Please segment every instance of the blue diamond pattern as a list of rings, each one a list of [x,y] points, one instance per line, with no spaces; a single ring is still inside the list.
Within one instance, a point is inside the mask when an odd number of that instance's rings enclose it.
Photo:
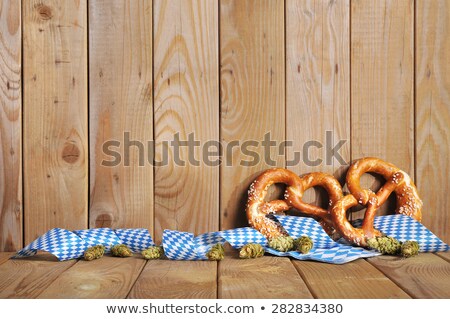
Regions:
[[[143,228],[139,228],[135,229],[115,229],[115,233],[120,240],[135,252],[140,252],[150,247],[155,245],[148,230]]]
[[[226,240],[233,248],[238,249],[242,248],[245,244],[250,243],[255,243],[263,245],[267,244],[266,238],[260,233],[254,229],[249,227],[241,228],[227,230],[219,232],[220,236]]]
[[[199,258],[197,254],[196,249],[194,242],[194,236],[192,233],[184,232],[169,230],[164,230],[162,239],[165,256],[169,259],[176,260],[197,260],[206,259],[206,255],[204,258]]]
[[[253,228],[247,227],[203,234],[196,237],[191,233],[169,230],[163,232],[163,245],[165,254],[169,259],[178,260],[205,260],[207,251],[215,244],[228,242],[234,249],[239,249],[247,243],[258,243],[265,246],[266,252],[278,256],[287,256],[301,260],[313,260],[336,264],[342,264],[360,258],[366,258],[380,255],[380,253],[358,247],[353,247],[343,240],[335,242],[325,233],[319,223],[312,218],[292,216],[275,216],[292,237],[297,237],[305,235],[311,237],[314,242],[314,248],[307,254],[301,254],[297,252],[280,252],[268,247],[266,238]],[[155,245],[147,229],[118,229],[114,231],[108,228],[91,229],[72,232],[64,229],[54,228],[37,239],[16,254],[16,258],[35,255],[38,250],[48,251],[54,255],[60,260],[67,260],[81,257],[86,249],[91,246],[100,244],[110,247],[116,244],[125,243],[136,252]],[[398,215],[376,216],[374,226],[384,233],[401,241],[412,240],[418,241],[422,252],[448,251],[449,247],[424,226],[408,216]],[[361,226],[361,220],[353,222],[355,226]]]
[[[94,228],[96,229],[77,230],[73,232],[87,242],[88,248],[97,245],[101,245],[105,246],[105,252],[109,252],[111,247],[117,244],[122,244],[122,242],[113,230],[109,228]]]
[[[46,251],[56,256],[61,261],[63,261],[81,257],[88,246],[86,242],[78,236],[72,232],[61,228],[54,228],[38,238],[18,252],[15,257],[17,258],[22,257],[32,256],[36,254],[38,250]]]

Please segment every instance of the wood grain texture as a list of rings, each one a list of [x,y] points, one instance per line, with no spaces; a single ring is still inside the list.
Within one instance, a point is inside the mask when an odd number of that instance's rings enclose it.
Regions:
[[[373,156],[381,158],[396,165],[409,174],[414,180],[414,98],[413,93],[414,55],[414,1],[408,0],[395,1],[389,0],[376,1],[364,0],[351,1],[351,156],[352,160],[367,156]],[[371,176],[363,176],[362,185],[376,190],[381,184],[381,179],[376,179]],[[380,214],[393,213],[395,207],[391,201],[380,209]]]
[[[450,242],[450,205],[444,190],[450,189],[450,179],[448,175],[450,167],[450,98],[450,2],[445,0],[433,1],[422,1],[417,1],[416,16],[416,64],[415,68],[416,76],[415,88],[416,92],[416,180],[420,194],[424,202],[423,224],[429,228],[438,236],[446,242]]]
[[[89,45],[90,113],[90,227],[140,227],[149,228],[153,233],[153,167],[148,160],[148,152],[152,152],[153,148],[147,144],[153,140],[152,81],[152,2],[143,0],[135,1],[121,1],[89,0]],[[112,145],[109,149],[120,154],[120,163],[112,163],[115,159],[104,152],[104,143],[110,141],[119,141],[120,145]]]
[[[11,252],[0,252],[0,264],[1,264],[9,260],[9,258],[15,253]]]
[[[117,258],[106,256],[100,259],[89,262],[82,260],[62,274],[45,289],[39,296],[39,298],[51,299],[60,298],[87,298],[91,299],[96,298],[109,298],[107,299],[125,298],[138,277],[146,262],[141,256],[136,256],[128,258]]]
[[[450,262],[450,251],[446,251],[448,252],[439,252],[435,254],[442,258],[449,262]]]
[[[87,138],[87,16],[86,1],[74,1],[37,0],[23,2],[23,70],[24,92],[23,98],[24,126],[24,208],[26,212],[24,218],[25,242],[29,242],[54,227],[73,229],[87,228],[88,143]]]
[[[221,59],[220,63],[221,85],[221,140],[224,146],[223,161],[220,172],[221,208],[221,230],[248,225],[245,215],[245,204],[247,200],[247,189],[256,176],[269,167],[285,167],[284,153],[279,151],[279,146],[285,139],[285,94],[284,1],[278,0],[271,1],[247,0],[222,0],[220,4],[220,37]],[[264,147],[262,142],[266,133],[270,133],[271,140],[276,142],[276,147],[268,145]]]
[[[21,0],[7,0],[0,3],[0,251],[13,251],[21,248],[23,235],[22,192],[22,124],[22,109],[21,54],[22,47],[21,38]]]
[[[286,6],[286,139],[293,142],[293,146],[287,149],[287,159],[286,166],[299,175],[311,172],[321,171],[334,175],[343,183],[347,164],[350,160],[350,48],[349,43],[350,29],[350,9],[348,0],[333,1],[321,0],[304,1],[300,0],[287,0]],[[312,192],[305,192],[304,201],[319,204],[328,203],[328,199],[322,198],[319,191],[314,197]],[[315,144],[308,147],[312,140]],[[298,153],[298,161],[294,154]]]
[[[343,298],[341,299],[350,298],[354,299],[377,298],[383,299],[392,298],[411,298],[406,293],[374,267],[364,260],[358,260],[342,265],[337,265],[306,261],[292,261],[294,265],[305,281],[315,298]]]
[[[415,257],[405,259],[397,257],[387,256],[374,257],[367,260],[376,267],[412,297],[417,298],[450,298],[450,263],[435,255],[430,253],[422,253]]]
[[[35,298],[43,291],[62,273],[74,265],[78,261],[74,260],[59,262],[54,256],[47,253],[43,253],[35,256],[22,259],[12,259],[0,265],[0,298],[12,298],[16,299],[27,298]]]
[[[156,158],[158,162],[164,161],[166,149],[164,144],[174,140],[174,135],[178,133],[180,141],[187,141],[190,134],[198,143],[192,147],[180,146],[178,155],[173,148],[167,153],[168,165],[155,165],[155,215],[156,237],[160,238],[164,229],[168,228],[199,233],[218,230],[219,188],[219,165],[207,165],[202,159],[202,146],[209,140],[218,142],[219,136],[218,37],[218,1],[184,0],[171,1],[167,0],[154,0],[154,92]],[[211,150],[218,150],[212,146]]]
[[[228,256],[219,263],[218,272],[218,298],[246,299],[263,298],[277,299],[298,298],[304,299],[313,298],[305,283],[299,275],[288,258],[278,257],[263,257],[255,259],[242,260],[237,257],[228,258]]]
[[[183,261],[161,260],[149,260],[127,298],[152,299],[212,299],[217,298],[217,262],[201,261]]]

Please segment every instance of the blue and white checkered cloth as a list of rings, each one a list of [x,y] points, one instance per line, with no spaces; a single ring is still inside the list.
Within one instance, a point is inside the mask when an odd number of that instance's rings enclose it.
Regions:
[[[165,255],[171,260],[207,260],[206,254],[215,244],[228,242],[233,248],[238,249],[249,243],[257,243],[263,245],[268,253],[279,256],[288,256],[301,260],[314,260],[328,263],[341,264],[361,258],[366,258],[380,255],[380,253],[353,246],[341,239],[337,242],[333,241],[326,233],[318,222],[311,218],[291,216],[275,216],[291,237],[309,236],[313,240],[314,246],[310,253],[304,254],[294,251],[280,252],[267,246],[267,239],[255,229],[249,227],[206,233],[195,237],[192,233],[169,230],[164,230],[162,239]],[[92,246],[102,244],[108,249],[114,245],[123,243],[129,246],[135,253],[155,245],[147,229],[118,229],[114,230],[107,228],[71,231],[55,228],[37,239],[17,253],[16,257],[25,257],[34,255],[39,250],[50,252],[60,260],[67,260],[82,257],[85,249]],[[407,216],[396,214],[398,215],[376,216],[374,223],[375,227],[384,233],[401,241],[414,240],[419,242],[421,252],[449,251],[449,246],[443,242],[422,224]],[[356,221],[354,226],[360,226],[361,221]]]
[[[110,248],[117,244],[125,244],[135,252],[139,252],[151,246],[155,245],[147,229],[119,229],[113,230],[109,228],[101,228],[71,231],[59,228],[54,228],[38,238],[18,252],[13,258],[18,258],[32,256],[36,254],[38,250],[46,251],[56,256],[61,261],[79,258],[83,256],[85,250],[90,247],[97,245],[104,245],[108,253]]]
[[[192,233],[164,230],[163,241],[164,248],[167,258],[177,260],[207,260],[206,254],[214,244],[228,242],[233,248],[238,249],[248,243],[258,243],[264,246],[267,253],[279,256],[288,256],[300,260],[313,260],[335,264],[343,264],[361,258],[366,258],[381,255],[375,251],[353,246],[343,240],[336,242],[329,237],[318,222],[311,218],[292,216],[276,216],[276,218],[290,235],[295,238],[302,236],[308,236],[314,241],[314,248],[307,254],[302,254],[294,251],[280,252],[267,246],[267,241],[265,237],[254,229],[249,227],[202,234],[196,237]],[[384,233],[401,241],[412,240],[418,241],[422,252],[448,251],[449,246],[444,243],[421,224],[408,216],[401,215],[377,216],[373,225]]]

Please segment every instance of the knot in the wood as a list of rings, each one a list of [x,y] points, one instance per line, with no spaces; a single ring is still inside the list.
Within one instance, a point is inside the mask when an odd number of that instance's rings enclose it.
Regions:
[[[80,151],[78,147],[74,144],[72,143],[66,142],[63,149],[62,156],[63,160],[68,163],[71,164],[75,163],[78,159],[80,156]]]
[[[111,227],[112,223],[112,217],[111,215],[107,213],[104,213],[97,216],[95,222],[95,227],[98,228],[107,227]]]
[[[52,18],[53,16],[52,11],[50,7],[42,4],[40,4],[36,6],[36,8],[40,18],[43,20],[48,20]]]

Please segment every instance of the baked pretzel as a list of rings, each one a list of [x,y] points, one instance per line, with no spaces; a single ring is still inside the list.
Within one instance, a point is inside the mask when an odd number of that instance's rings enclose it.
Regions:
[[[367,157],[358,160],[351,165],[347,173],[346,181],[350,194],[343,197],[336,202],[332,208],[331,213],[332,219],[337,230],[346,240],[359,246],[367,246],[367,239],[382,236],[381,232],[373,228],[373,223],[376,212],[379,207],[385,203],[391,193],[395,191],[397,202],[396,213],[407,215],[421,222],[421,216],[422,202],[418,195],[416,187],[407,174],[392,164],[377,158]],[[380,188],[376,194],[369,189],[362,189],[360,185],[360,179],[363,174],[369,172],[379,174],[386,178],[386,183]],[[367,207],[361,228],[355,228],[351,225],[346,216],[346,211],[350,208],[356,206],[358,203]]]
[[[264,235],[267,239],[288,235],[282,226],[269,217],[270,215],[281,213],[293,208],[317,218],[327,232],[331,235],[335,228],[329,212],[331,208],[343,195],[341,186],[337,180],[331,175],[323,173],[311,173],[300,177],[291,171],[283,168],[273,168],[262,173],[250,186],[248,194],[247,211],[246,211],[249,224]],[[302,198],[305,191],[313,186],[323,186],[330,196],[329,209],[326,209],[302,202]],[[270,186],[277,183],[281,183],[287,185],[284,196],[284,200],[275,200],[268,202],[264,201]]]

